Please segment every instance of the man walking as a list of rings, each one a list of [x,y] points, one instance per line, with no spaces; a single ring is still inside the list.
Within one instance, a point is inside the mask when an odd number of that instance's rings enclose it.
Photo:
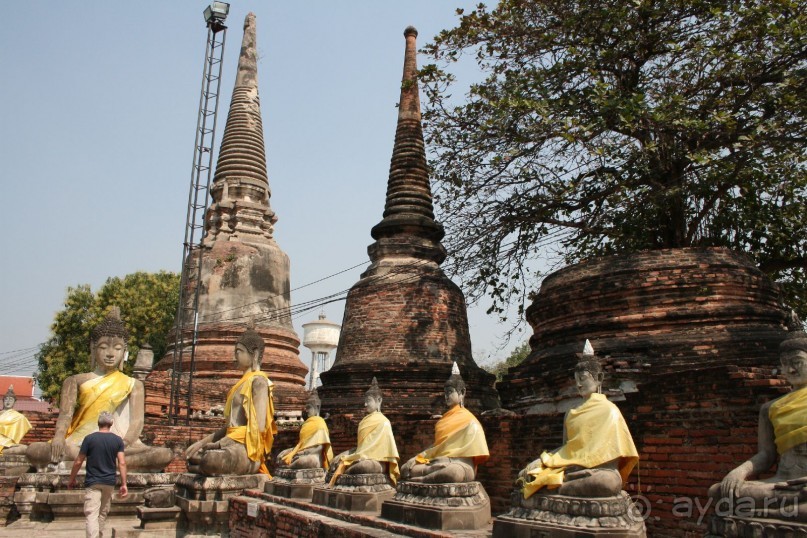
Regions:
[[[121,474],[121,485],[119,493],[122,498],[128,495],[126,466],[123,439],[110,431],[113,421],[112,414],[103,411],[98,418],[99,431],[86,436],[82,442],[78,456],[73,465],[67,488],[75,487],[76,475],[86,459],[84,511],[86,518],[86,538],[97,538],[103,535],[103,526],[110,508],[116,477],[116,460]]]

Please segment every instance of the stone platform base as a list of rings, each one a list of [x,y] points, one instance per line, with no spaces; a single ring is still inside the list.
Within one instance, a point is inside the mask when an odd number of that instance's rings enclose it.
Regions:
[[[403,481],[398,484],[397,491],[393,499],[383,503],[381,513],[382,518],[410,525],[429,529],[448,530],[472,530],[486,527],[489,523],[491,515],[489,498],[480,482],[437,484],[424,484]]]
[[[756,538],[760,537],[771,538],[807,538],[807,524],[799,522],[769,518],[734,516],[720,516],[714,515],[710,521],[708,537],[745,538]]]
[[[137,511],[137,515],[140,522],[140,528],[146,530],[153,530],[176,529],[181,517],[182,511],[179,506],[160,508],[142,506],[138,506]]]
[[[262,488],[269,477],[263,474],[210,477],[188,473],[184,473],[179,476],[176,482],[177,504],[182,512],[180,523],[188,535],[199,534],[203,535],[208,534],[228,535],[228,524],[230,499],[239,495],[246,489]]]
[[[64,518],[83,518],[84,486],[84,473],[78,474],[76,490],[67,489],[69,474],[59,473],[25,473],[20,476],[17,482],[14,497],[15,506],[22,520],[47,521]],[[120,498],[116,492],[113,497],[109,516],[135,516],[138,505],[144,504],[144,492],[149,489],[159,487],[172,488],[178,477],[179,473],[129,473],[127,477],[128,494],[126,498]]]
[[[13,448],[9,449],[5,449],[1,455],[0,453],[0,475],[7,476],[19,476],[33,470],[24,453],[18,454],[13,453]]]
[[[414,538],[490,538],[491,525],[478,530],[456,531],[431,530],[407,525],[381,518],[372,514],[349,512],[307,502],[273,496],[257,490],[246,490],[243,496],[232,498],[230,512],[230,532],[232,536],[315,538],[330,537],[375,538],[409,537]]]
[[[360,474],[356,475],[342,475],[338,477],[334,487],[316,487],[313,491],[312,503],[350,512],[359,512],[379,514],[383,502],[392,499],[396,491],[390,483],[389,476],[382,474]]]
[[[325,470],[321,468],[314,469],[278,469],[273,479],[265,483],[264,490],[268,494],[286,498],[310,501],[313,496],[314,487],[325,485]]]
[[[644,538],[646,534],[644,522],[629,495],[623,491],[618,496],[601,498],[585,498],[545,494],[537,494],[525,500],[520,490],[514,490],[512,497],[514,507],[507,513],[494,519],[493,538],[527,538],[542,537],[575,538],[600,537],[627,538]]]

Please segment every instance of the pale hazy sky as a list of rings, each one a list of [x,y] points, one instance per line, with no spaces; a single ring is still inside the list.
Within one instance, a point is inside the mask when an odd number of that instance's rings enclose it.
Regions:
[[[89,282],[96,291],[109,276],[122,276],[137,271],[179,270],[206,34],[202,13],[208,2],[147,0],[139,2],[30,0],[3,3],[4,28],[0,33],[0,182],[5,228],[0,234],[0,374],[28,375],[34,371],[33,353],[8,353],[35,346],[47,338],[54,313],[62,307],[67,287]],[[455,7],[471,8],[474,2],[456,0],[247,2],[231,1],[217,138],[221,138],[234,80],[245,13],[256,12],[259,56],[259,79],[272,205],[279,218],[274,231],[279,245],[291,258],[292,289],[366,261],[371,227],[381,220],[396,119],[404,49],[403,29],[410,24],[419,29],[419,47],[456,22]],[[506,356],[496,349],[507,327],[486,315],[484,305],[469,309],[474,355],[483,364],[489,355]],[[360,268],[292,293],[293,305],[347,289],[359,279]],[[344,302],[326,305],[327,318],[341,323]],[[316,310],[295,319],[295,327],[302,338],[301,324],[317,318]],[[509,343],[507,351],[527,338],[523,336]],[[310,352],[302,348],[301,357],[308,364]]]

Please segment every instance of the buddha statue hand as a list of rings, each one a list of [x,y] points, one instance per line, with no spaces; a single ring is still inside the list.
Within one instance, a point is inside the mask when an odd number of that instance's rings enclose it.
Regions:
[[[57,436],[53,438],[51,445],[51,462],[60,462],[65,452],[66,442],[64,437]]]
[[[740,497],[740,491],[750,472],[749,466],[744,463],[744,464],[729,472],[720,483],[720,492],[722,497],[732,499]]]
[[[333,473],[339,466],[344,456],[350,454],[353,450],[349,450],[341,453],[334,457],[330,464],[328,473]]]
[[[208,445],[212,444],[212,435],[209,435],[198,441],[189,446],[185,451],[185,456],[186,460],[190,460],[196,456],[201,456],[201,453],[206,449]]]

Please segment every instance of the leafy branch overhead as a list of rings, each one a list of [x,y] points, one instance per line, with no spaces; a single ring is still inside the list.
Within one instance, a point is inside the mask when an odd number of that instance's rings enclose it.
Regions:
[[[447,233],[447,245],[472,299],[489,293],[499,310],[535,285],[534,262],[554,253],[560,263],[570,263],[594,255],[658,248],[698,246],[727,246],[750,254],[763,270],[782,283],[791,305],[807,318],[807,174],[804,167],[807,132],[807,11],[802,1],[578,1],[502,0],[494,9],[483,6],[460,16],[458,27],[442,31],[425,50],[437,62],[420,70],[427,96],[426,133],[432,156],[437,201]],[[457,84],[450,72],[456,61],[474,60],[484,75],[459,102],[451,93]]]

